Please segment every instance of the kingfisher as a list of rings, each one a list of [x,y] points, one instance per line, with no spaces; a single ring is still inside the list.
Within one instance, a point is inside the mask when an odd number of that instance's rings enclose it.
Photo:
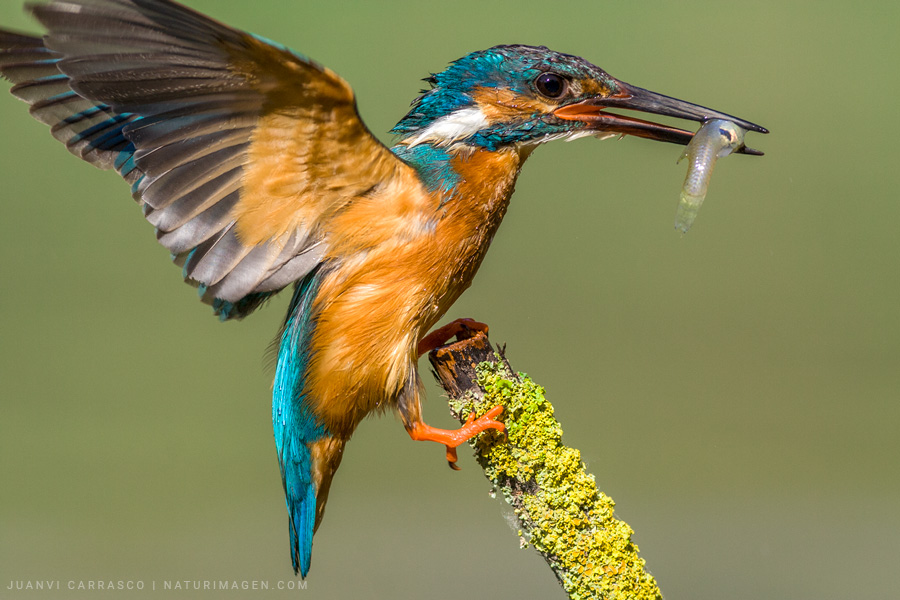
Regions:
[[[332,481],[351,435],[367,414],[396,409],[411,438],[444,444],[448,462],[455,467],[455,447],[486,429],[504,430],[500,406],[454,430],[441,430],[423,423],[417,358],[468,327],[485,328],[472,320],[457,320],[428,334],[472,281],[504,216],[522,164],[539,145],[554,140],[628,135],[686,145],[693,133],[608,110],[627,109],[701,122],[718,117],[763,134],[767,130],[748,121],[627,84],[580,57],[527,45],[502,45],[468,54],[425,80],[429,85],[391,132],[397,137],[394,146],[383,145],[360,119],[352,87],[333,71],[282,45],[226,25],[171,0],[57,0],[27,8],[46,29],[43,38],[0,29],[0,73],[14,84],[11,90],[71,153],[98,167],[115,171],[131,185],[131,194],[187,281],[222,321],[244,319],[282,289],[293,287],[289,308],[276,341],[277,357],[272,398],[274,437],[287,508],[291,560],[296,574],[308,576],[314,532],[321,522]]]

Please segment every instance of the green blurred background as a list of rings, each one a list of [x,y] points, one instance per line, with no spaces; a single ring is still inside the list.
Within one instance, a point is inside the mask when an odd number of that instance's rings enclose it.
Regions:
[[[601,488],[613,497],[667,599],[880,598],[900,596],[900,310],[900,220],[898,152],[898,3],[676,2],[330,2],[193,0],[188,4],[237,26],[285,43],[335,69],[356,87],[361,113],[374,132],[385,132],[402,116],[425,76],[463,54],[500,43],[540,44],[588,58],[625,81],[750,119],[771,128],[772,135],[747,138],[767,156],[729,158],[719,164],[704,210],[686,237],[672,229],[683,171],[677,147],[634,139],[549,144],[534,154],[522,175],[509,214],[473,287],[447,315],[487,321],[495,343],[507,343],[511,363],[547,387],[571,446],[578,447]],[[4,88],[0,98],[0,269],[0,598],[14,580],[59,580],[62,591],[21,597],[99,598],[65,589],[69,580],[170,580],[291,581],[286,516],[270,427],[270,379],[263,355],[280,322],[287,297],[243,323],[219,324],[182,281],[119,179],[70,157]],[[307,590],[262,593],[263,597],[346,598],[564,597],[550,572],[532,550],[520,550],[503,507],[466,451],[460,474],[448,471],[437,446],[410,442],[396,417],[367,420],[350,443],[316,542]],[[36,31],[16,0],[1,0],[0,24]],[[426,416],[434,425],[453,425],[423,363],[429,386]],[[218,597],[213,592],[183,592],[178,597]],[[103,597],[152,597],[148,590]]]

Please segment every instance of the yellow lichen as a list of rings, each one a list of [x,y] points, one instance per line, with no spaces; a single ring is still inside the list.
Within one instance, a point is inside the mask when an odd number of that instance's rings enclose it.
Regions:
[[[653,576],[646,572],[644,560],[638,556],[638,547],[632,541],[633,530],[625,523],[615,518],[613,500],[598,490],[593,475],[586,472],[579,451],[562,445],[562,428],[553,415],[552,405],[546,400],[543,389],[523,374],[512,375],[502,361],[481,363],[477,369],[479,385],[486,391],[482,399],[469,394],[451,401],[451,408],[456,414],[467,415],[474,411],[479,416],[498,404],[504,405],[503,419],[507,428],[507,444],[500,433],[490,430],[473,440],[476,456],[486,475],[512,506],[519,522],[522,547],[531,545],[546,558],[571,599],[591,598],[645,600],[662,598]]]

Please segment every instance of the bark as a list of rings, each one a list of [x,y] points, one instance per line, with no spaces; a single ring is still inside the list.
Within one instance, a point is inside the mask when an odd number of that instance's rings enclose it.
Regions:
[[[462,424],[472,412],[479,416],[501,403],[505,412],[498,418],[506,424],[506,434],[490,430],[476,436],[470,443],[486,476],[512,507],[518,521],[521,547],[531,545],[543,557],[570,598],[626,598],[638,600],[662,598],[655,580],[645,569],[645,564],[632,540],[633,529],[613,515],[613,500],[598,490],[593,476],[586,471],[579,452],[562,444],[562,428],[553,416],[553,407],[544,396],[544,390],[525,375],[514,372],[502,352],[496,353],[483,332],[466,332],[471,336],[430,352],[429,356],[436,378],[448,395],[451,414]]]

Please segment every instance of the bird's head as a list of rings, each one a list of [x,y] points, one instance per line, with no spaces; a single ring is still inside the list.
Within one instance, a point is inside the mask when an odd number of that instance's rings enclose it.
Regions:
[[[425,79],[433,86],[413,102],[411,110],[391,131],[401,136],[399,143],[410,146],[426,143],[442,147],[459,145],[479,147],[494,150],[510,145],[533,146],[548,141],[594,135],[601,137],[624,134],[683,144],[692,138],[691,132],[609,112],[607,108],[622,108],[699,121],[717,118],[730,120],[747,129],[765,133],[765,129],[747,121],[624,83],[580,57],[555,52],[543,47],[515,45],[497,47],[472,53],[454,62],[445,71]],[[743,149],[747,154],[759,152]]]

